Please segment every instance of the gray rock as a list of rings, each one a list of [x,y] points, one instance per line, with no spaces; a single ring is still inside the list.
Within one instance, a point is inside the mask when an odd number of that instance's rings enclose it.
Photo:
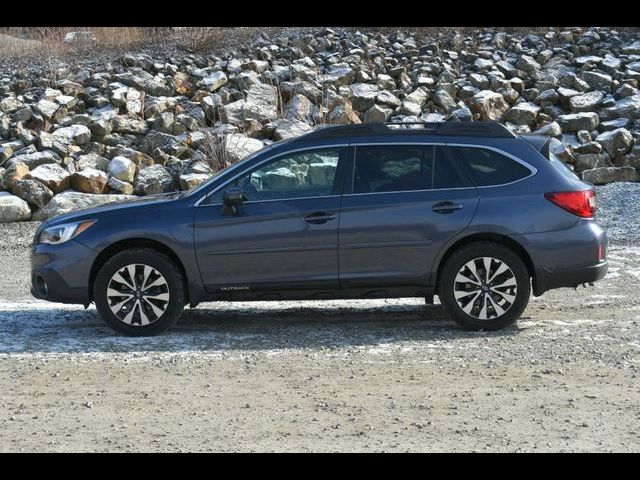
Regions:
[[[69,189],[70,185],[70,173],[59,165],[54,163],[55,164],[43,164],[30,171],[27,177],[28,178],[38,181],[50,189],[54,194]]]
[[[576,172],[580,172],[585,170],[603,167],[611,166],[610,158],[608,154],[604,153],[587,153],[583,154],[574,154],[574,167]]]
[[[91,168],[87,168],[79,172],[76,172],[71,175],[71,187],[78,192],[97,194],[103,193],[105,191],[108,179],[107,174],[103,171]]]
[[[386,108],[379,105],[375,105],[369,109],[365,112],[363,117],[364,123],[382,123],[386,122],[393,112],[390,108]]]
[[[613,158],[619,155],[623,155],[629,151],[633,143],[633,138],[630,132],[625,128],[620,128],[602,133],[596,137],[595,141],[601,144],[604,150]]]
[[[53,196],[53,192],[48,188],[39,182],[31,179],[23,179],[15,182],[12,190],[14,194],[31,204],[41,208],[45,206],[50,201]]]
[[[571,97],[569,101],[570,108],[572,112],[590,112],[596,109],[601,103],[604,98],[604,94],[598,91],[594,91],[583,94]]]
[[[276,141],[281,140],[298,137],[313,130],[313,128],[308,124],[304,122],[296,120],[291,121],[285,121],[279,122],[274,132],[274,137]]]
[[[0,223],[5,223],[19,221],[28,221],[31,217],[31,211],[26,201],[16,196],[12,195],[7,192],[0,192]]]
[[[610,167],[596,168],[583,171],[581,174],[583,180],[597,185],[615,182],[632,182],[638,180],[638,174],[635,168],[629,166],[625,167]]]
[[[264,148],[264,144],[262,141],[248,137],[242,134],[227,134],[224,138],[224,159],[230,163],[234,163]]]
[[[547,124],[532,132],[535,135],[548,136],[553,137],[557,137],[562,134],[562,130],[559,124],[555,121]]]
[[[527,55],[521,55],[518,59],[516,63],[516,68],[526,72],[531,75],[538,71],[542,67],[539,63],[531,57]]]
[[[19,162],[26,164],[31,170],[41,165],[60,163],[60,158],[58,154],[51,150],[44,150],[46,151],[31,153],[14,155],[5,163],[5,167],[9,167]]]
[[[128,86],[136,88],[154,96],[169,96],[173,94],[173,86],[162,79],[155,77],[146,71],[138,67],[134,67],[121,74],[116,74],[115,77],[118,81]]]
[[[137,182],[134,188],[134,192],[139,195],[150,195],[173,191],[177,188],[176,187],[173,178],[164,166],[160,165],[153,165],[153,166],[141,169],[138,175]]]
[[[227,83],[228,79],[226,74],[222,71],[218,71],[202,79],[199,83],[199,87],[210,92],[214,92]]]
[[[359,112],[363,112],[372,107],[375,103],[379,90],[377,85],[362,83],[357,83],[350,86],[351,93],[349,98],[354,109]]]
[[[74,125],[66,127],[60,128],[52,132],[52,140],[55,142],[59,142],[65,145],[69,145],[73,144],[78,145],[83,145],[89,142],[91,138],[91,132],[89,128],[83,125]]]
[[[616,102],[615,106],[611,107],[605,109],[606,119],[612,119],[621,117],[628,118],[640,118],[640,95],[632,95]]]
[[[28,175],[29,171],[29,167],[25,163],[21,162],[17,162],[6,169],[1,177],[0,188],[6,190],[12,190],[14,183],[24,178]]]
[[[584,80],[593,88],[597,90],[602,90],[607,92],[611,90],[612,82],[613,80],[611,76],[607,74],[594,71],[585,71],[582,75]]]
[[[556,120],[564,132],[576,132],[580,130],[586,130],[590,131],[595,129],[599,123],[599,117],[597,113],[593,112],[583,112],[574,114],[560,115]]]
[[[210,178],[210,174],[189,173],[191,174],[184,174],[179,177],[180,186],[182,190],[189,190],[196,187]]]
[[[86,155],[81,155],[76,162],[75,166],[77,171],[83,170],[87,168],[91,168],[106,171],[109,161],[108,159],[100,155],[96,154],[88,154]]]
[[[132,184],[128,183],[129,182],[124,182],[114,177],[109,177],[107,183],[107,187],[111,190],[123,194],[127,195],[131,195],[134,189]]]
[[[498,121],[507,110],[509,108],[502,95],[496,92],[489,90],[483,90],[473,96],[470,102],[469,107],[473,113],[478,115],[481,120],[485,120]]]
[[[506,112],[503,117],[504,120],[517,125],[528,125],[530,126],[536,123],[537,116],[541,109],[540,107],[531,102],[522,102],[515,105]]]

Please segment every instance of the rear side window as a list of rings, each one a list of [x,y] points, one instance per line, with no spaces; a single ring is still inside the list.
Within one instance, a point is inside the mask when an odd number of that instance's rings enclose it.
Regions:
[[[526,177],[530,175],[531,171],[523,165],[497,152],[485,148],[465,147],[447,147],[450,154],[463,164],[469,174],[477,186],[485,186],[500,185],[512,182]]]
[[[433,181],[433,172],[434,151],[433,146],[407,145],[356,146],[356,154],[353,189],[353,193],[369,193],[403,191],[430,189]]]

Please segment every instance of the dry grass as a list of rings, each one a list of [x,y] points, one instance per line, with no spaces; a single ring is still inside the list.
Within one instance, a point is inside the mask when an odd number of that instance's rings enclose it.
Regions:
[[[227,139],[227,135],[206,132],[204,141],[200,147],[199,150],[203,152],[205,156],[205,161],[212,169],[214,173],[219,171],[228,166],[232,163],[232,159],[228,158],[226,145]]]

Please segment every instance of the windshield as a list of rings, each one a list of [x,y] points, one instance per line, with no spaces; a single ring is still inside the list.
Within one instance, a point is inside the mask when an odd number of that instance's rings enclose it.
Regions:
[[[202,183],[188,190],[182,192],[182,196],[196,194],[197,192],[206,190],[209,185],[222,175],[240,168],[246,163],[261,154],[267,150],[271,149],[273,145],[265,145],[265,147],[234,163],[214,173],[209,179]]]

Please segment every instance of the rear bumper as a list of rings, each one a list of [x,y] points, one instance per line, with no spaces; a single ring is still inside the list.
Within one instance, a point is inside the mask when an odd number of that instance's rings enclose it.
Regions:
[[[533,292],[535,296],[539,296],[548,290],[565,287],[576,287],[582,284],[587,283],[594,282],[604,278],[608,270],[608,262],[606,261],[594,265],[577,269],[552,271],[545,269],[536,269],[535,276],[533,280]]]
[[[551,289],[566,287],[575,287],[581,284],[593,282],[601,279],[606,275],[608,268],[606,257],[608,249],[608,241],[606,233],[596,222],[590,219],[579,219],[572,228],[564,230],[521,235],[518,239],[529,254],[534,267],[533,284],[533,295],[538,296]],[[602,260],[599,256],[602,251]]]

